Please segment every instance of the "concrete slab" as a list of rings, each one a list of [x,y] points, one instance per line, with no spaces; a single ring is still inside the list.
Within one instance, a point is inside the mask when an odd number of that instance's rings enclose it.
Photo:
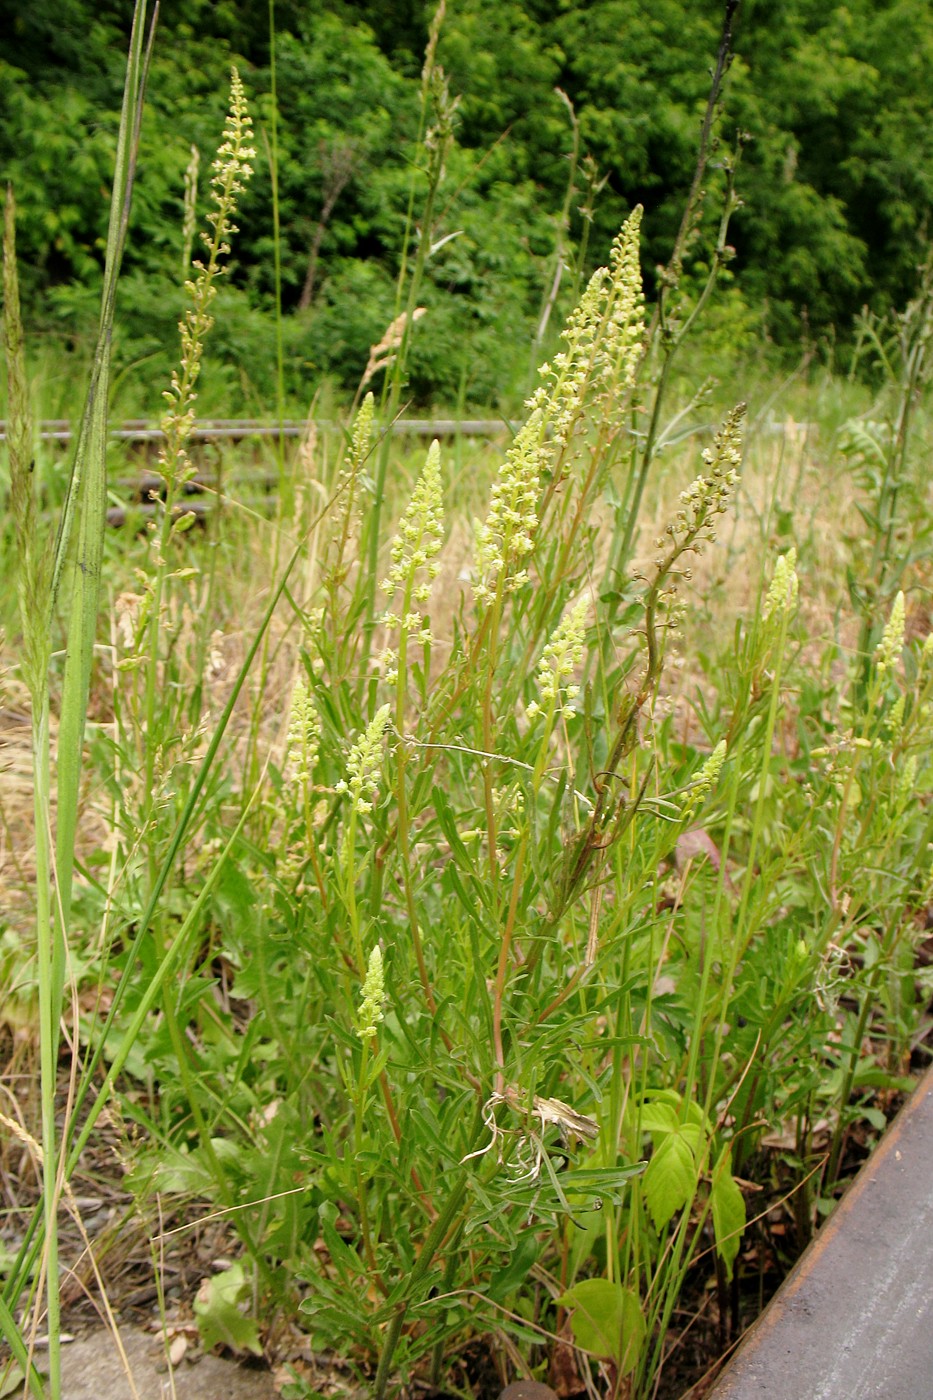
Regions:
[[[840,1204],[749,1334],[708,1400],[913,1400],[933,1398],[933,1068],[926,1075]]]
[[[270,1372],[242,1367],[235,1362],[210,1355],[204,1356],[193,1365],[183,1359],[174,1370],[174,1389],[165,1368],[164,1357],[157,1337],[138,1328],[121,1326],[120,1332],[135,1387],[131,1386],[110,1335],[103,1331],[90,1332],[63,1347],[63,1395],[69,1400],[276,1400]],[[43,1357],[41,1352],[36,1355],[37,1365],[42,1369]]]

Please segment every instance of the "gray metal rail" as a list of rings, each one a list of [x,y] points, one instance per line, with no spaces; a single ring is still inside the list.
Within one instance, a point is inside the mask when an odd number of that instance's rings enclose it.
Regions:
[[[288,420],[280,424],[251,420],[213,419],[196,422],[191,434],[191,441],[235,441],[251,439],[301,438],[308,428],[305,421]],[[468,436],[477,437],[493,437],[514,431],[516,426],[503,419],[446,419],[401,419],[393,423],[389,430],[393,436],[432,437]],[[161,442],[164,436],[160,427],[144,420],[129,420],[110,430],[110,438],[134,443]],[[40,424],[39,441],[69,443],[75,435],[69,420],[46,420]],[[316,422],[315,427],[328,431],[341,431],[341,425],[334,422]],[[6,440],[6,423],[0,420],[0,441]]]
[[[933,1070],[929,1070],[846,1194],[754,1327],[710,1396],[710,1400],[929,1400],[933,1395],[933,1129]]]

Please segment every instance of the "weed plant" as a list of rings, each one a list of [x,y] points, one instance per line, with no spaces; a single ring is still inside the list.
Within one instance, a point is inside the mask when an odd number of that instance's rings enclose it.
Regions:
[[[199,540],[180,511],[201,358],[239,194],[253,158],[245,94],[234,76],[230,118],[216,165],[206,255],[193,267],[178,370],[168,390],[158,508],[129,575],[100,543],[105,382],[91,401],[97,548],[110,577],[103,627],[81,566],[46,565],[32,485],[9,206],[5,314],[23,643],[19,663],[33,701],[37,841],[36,998],[41,1020],[43,1204],[6,1279],[0,1327],[37,1396],[26,1309],[47,1297],[49,1336],[57,1337],[56,1219],[82,1152],[109,1103],[136,1140],[132,1180],[142,1200],[193,1199],[225,1215],[242,1248],[235,1271],[207,1282],[196,1311],[205,1341],[260,1351],[259,1321],[297,1315],[316,1349],[343,1355],[379,1398],[416,1377],[439,1382],[474,1337],[491,1338],[504,1371],[545,1376],[556,1366],[595,1395],[656,1395],[676,1341],[671,1322],[686,1287],[711,1274],[724,1331],[757,1218],[786,1197],[800,1242],[833,1201],[854,1129],[884,1126],[878,1096],[904,1090],[924,1007],[913,964],[930,887],[933,643],[918,634],[920,555],[900,556],[891,473],[883,482],[875,538],[890,599],[880,627],[820,631],[814,537],[779,519],[779,482],[743,534],[759,482],[745,465],[746,406],[732,407],[701,448],[692,409],[666,405],[666,378],[681,332],[643,307],[636,208],[570,314],[484,495],[451,480],[451,450],[433,442],[403,492],[385,431],[399,408],[417,299],[418,259],[399,284],[400,323],[380,402],[365,386],[339,443],[310,426],[276,519],[266,522],[226,500]],[[57,694],[51,590],[77,610],[83,670]],[[691,307],[678,287],[681,247],[666,285],[683,330],[695,326],[713,279]],[[426,231],[450,132],[428,133]],[[73,1074],[63,1125],[54,1111],[63,1025]],[[77,812],[105,811],[108,842],[82,849]],[[453,110],[430,52],[423,109]],[[674,466],[655,479],[661,448],[690,467],[667,504]],[[139,36],[128,81],[127,153],[142,59]],[[56,815],[49,759],[54,699],[59,717]],[[114,238],[122,230],[128,164],[115,187]],[[80,762],[86,747],[93,792],[81,797]],[[94,638],[93,724],[84,732]],[[62,1394],[54,1343],[50,1391]],[[313,1393],[296,1374],[292,1397]],[[921,380],[906,370],[911,404]]]

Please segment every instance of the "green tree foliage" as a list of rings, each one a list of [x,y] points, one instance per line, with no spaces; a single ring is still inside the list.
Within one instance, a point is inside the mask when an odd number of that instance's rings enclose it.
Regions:
[[[646,274],[666,261],[692,175],[699,129],[722,20],[722,0],[496,0],[449,0],[438,55],[460,100],[456,148],[448,161],[411,371],[414,396],[494,402],[518,388],[504,345],[535,324],[549,288],[569,177],[575,172],[563,260],[569,268],[582,239],[589,180],[603,179],[587,254],[599,258],[631,205],[644,203]],[[745,302],[764,308],[774,338],[794,344],[805,319],[812,330],[845,332],[863,303],[902,304],[912,288],[933,205],[933,18],[926,0],[854,0],[843,6],[808,0],[743,0],[718,127],[723,150],[748,133],[739,185],[745,203],[733,222],[734,274]],[[276,43],[283,294],[291,392],[303,396],[322,372],[352,386],[393,315],[410,185],[426,162],[417,144],[421,65],[432,4],[341,0],[277,0]],[[260,123],[257,178],[242,213],[238,259],[223,295],[217,349],[260,397],[273,382],[271,183],[266,149],[270,126],[269,14],[266,0],[164,4],[152,70],[121,316],[119,355],[124,363],[162,354],[172,339],[180,298],[184,174],[194,142],[207,160],[220,126],[230,64],[240,64]],[[91,324],[98,290],[129,6],[119,0],[0,0],[0,29],[9,37],[0,61],[0,173],[16,185],[26,304],[33,322],[81,338]],[[578,164],[570,166],[575,133],[559,89],[570,99],[578,127]],[[713,226],[717,173],[710,171],[706,223]],[[692,253],[702,265],[703,238]]]

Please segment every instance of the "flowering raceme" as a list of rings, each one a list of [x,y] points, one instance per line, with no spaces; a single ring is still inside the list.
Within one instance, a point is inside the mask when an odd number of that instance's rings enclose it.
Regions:
[[[569,704],[579,691],[579,685],[568,683],[581,663],[584,649],[586,616],[589,608],[588,598],[583,597],[564,616],[544,649],[537,670],[536,684],[541,700],[532,702],[526,709],[526,715],[530,720],[542,713],[546,714],[553,710],[557,717],[569,714]]]
[[[378,1024],[384,1020],[383,1006],[385,998],[383,956],[380,947],[376,943],[369,956],[366,975],[362,988],[362,1000],[358,1011],[357,1032],[362,1040],[367,1041],[376,1037]]]
[[[796,570],[796,550],[793,546],[786,554],[779,557],[776,563],[772,580],[765,599],[763,614],[766,620],[773,616],[792,615],[796,608],[799,588]]]
[[[289,717],[289,727],[286,742],[286,770],[289,777],[302,784],[309,782],[317,758],[321,731],[320,720],[310,691],[304,678],[300,677],[295,683],[292,693]]]
[[[534,409],[526,423],[516,436],[498,473],[485,523],[477,532],[474,595],[479,602],[490,602],[500,587],[505,591],[514,591],[528,580],[523,564],[534,548],[534,538],[538,523],[537,508],[540,474],[549,457],[545,441],[545,415],[541,409]]]
[[[474,595],[479,604],[488,603],[499,593],[515,591],[528,581],[526,563],[535,546],[541,478],[548,467],[561,474],[567,469],[564,450],[587,421],[587,409],[596,400],[608,403],[633,385],[644,342],[644,304],[639,261],[639,234],[642,210],[636,207],[613,243],[609,266],[596,270],[561,334],[563,348],[538,370],[540,383],[525,404],[530,416],[515,437],[496,479],[485,523],[477,528]]]
[[[431,637],[423,616],[416,608],[426,605],[430,596],[431,586],[439,571],[438,556],[442,547],[444,526],[439,444],[436,439],[430,446],[425,464],[390,548],[390,568],[382,586],[390,605],[397,596],[401,598],[401,613],[387,609],[382,620],[389,633],[398,632],[406,638],[415,632],[422,643],[429,644]],[[399,652],[389,646],[383,656],[387,682],[392,683],[397,679]]]
[[[903,649],[905,637],[905,600],[903,591],[899,591],[895,599],[881,639],[876,649],[876,663],[879,673],[883,673],[891,669]]]
[[[347,764],[348,778],[336,783],[336,791],[350,794],[355,814],[365,815],[371,812],[383,758],[385,733],[389,720],[390,706],[387,702],[379,709],[359,740],[351,749]]]

